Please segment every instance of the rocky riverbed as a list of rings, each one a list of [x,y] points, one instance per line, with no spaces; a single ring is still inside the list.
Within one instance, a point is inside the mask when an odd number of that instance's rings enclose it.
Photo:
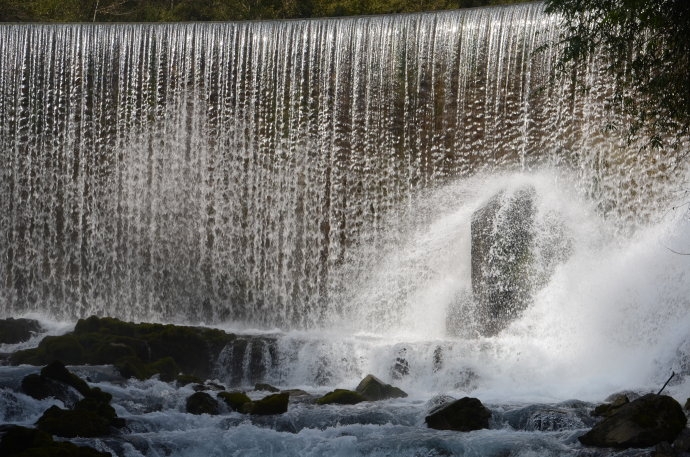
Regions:
[[[93,456],[300,455],[374,455],[445,456],[449,455],[512,456],[542,455],[605,456],[690,456],[690,440],[685,409],[671,396],[629,391],[615,395],[600,403],[572,400],[553,403],[485,402],[470,395],[462,397],[440,393],[428,396],[412,395],[370,373],[356,385],[271,385],[266,382],[229,384],[228,379],[247,379],[246,373],[220,380],[213,376],[224,351],[249,337],[202,327],[128,323],[115,319],[93,317],[78,321],[71,332],[41,337],[45,331],[37,321],[7,319],[0,323],[0,341],[6,350],[0,372],[0,452],[4,456],[37,455]],[[251,349],[238,370],[254,370],[254,377],[259,378],[259,361],[251,361]],[[256,336],[270,349],[271,336]]]

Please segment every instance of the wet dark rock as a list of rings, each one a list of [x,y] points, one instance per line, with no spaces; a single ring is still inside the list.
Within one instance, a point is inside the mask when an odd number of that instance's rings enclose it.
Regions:
[[[231,410],[236,411],[242,411],[244,405],[251,402],[251,400],[244,392],[236,391],[234,392],[221,392],[217,394],[218,398],[225,402],[225,403]]]
[[[673,442],[686,425],[687,419],[680,405],[673,398],[663,395],[648,394],[622,406],[612,415],[596,425],[587,433],[578,438],[583,445],[598,447],[629,448],[639,448],[650,447],[664,441]]]
[[[3,434],[0,440],[0,454],[4,457],[56,456],[61,457],[112,457],[110,453],[104,452],[100,452],[92,448],[84,446],[78,446],[70,442],[54,441],[52,436],[48,433],[40,430],[16,426],[11,426],[3,430],[0,430]]]
[[[373,375],[369,374],[360,382],[355,390],[367,400],[370,401],[375,401],[396,398],[402,398],[407,397],[407,393],[396,387],[385,383]]]
[[[680,433],[673,442],[673,446],[675,450],[679,452],[683,452],[687,453],[690,452],[690,430],[686,426]]]
[[[531,186],[525,186],[510,194],[501,191],[472,215],[471,228],[471,277],[473,294],[478,304],[483,334],[488,336],[495,335],[520,314],[531,302],[532,287],[533,257],[532,249],[534,237],[534,209],[535,189]]]
[[[243,412],[246,413],[256,415],[266,415],[281,414],[287,412],[288,408],[289,396],[287,393],[280,393],[276,394],[270,395],[260,400],[243,404]]]
[[[367,400],[359,393],[354,391],[343,389],[337,389],[333,391],[326,394],[317,400],[316,403],[321,405],[328,404],[342,404],[351,405],[359,403]]]
[[[15,344],[27,341],[34,335],[41,330],[41,326],[39,322],[35,320],[22,318],[15,319],[13,318],[8,318],[6,319],[0,319],[0,344]]]
[[[196,392],[186,399],[186,411],[189,413],[198,415],[202,414],[217,415],[220,413],[220,409],[218,401],[209,394],[205,392]]]
[[[465,397],[443,406],[433,411],[424,419],[428,427],[441,430],[470,431],[488,428],[491,416],[491,412],[476,398]]]
[[[615,414],[618,409],[624,405],[630,402],[627,396],[623,394],[621,394],[612,398],[612,400],[608,403],[601,404],[596,406],[591,415],[595,417],[609,417]]]
[[[690,398],[688,398],[685,403],[684,406],[684,410],[689,411],[690,409]]]
[[[269,384],[263,383],[256,383],[254,389],[256,391],[261,391],[272,392],[276,393],[281,391],[277,388]]]
[[[50,336],[43,339],[37,348],[14,352],[9,359],[11,363],[41,365],[57,360],[74,365],[91,364],[95,365],[110,364],[115,365],[125,377],[135,377],[139,379],[146,379],[158,373],[163,381],[173,381],[180,372],[206,380],[211,374],[220,353],[226,346],[235,340],[235,336],[216,329],[146,323],[129,323],[112,318],[100,318],[93,316],[78,321],[72,333],[59,336]]]
[[[664,441],[664,442],[659,443],[655,446],[654,450],[651,455],[651,457],[678,457],[678,453],[676,451],[670,443]]]
[[[59,361],[54,361],[42,369],[40,374],[31,374],[22,379],[21,388],[24,393],[36,399],[41,399],[53,397],[62,401],[65,405],[72,406],[79,400],[80,396],[87,396],[91,390],[86,382],[77,376],[68,371],[64,365]]]
[[[97,388],[89,389],[84,398],[76,403],[73,410],[65,410],[54,406],[45,411],[37,423],[38,428],[42,431],[63,437],[92,437],[103,436],[112,434],[114,428],[121,428],[125,426],[125,421],[118,417],[114,409],[110,404],[112,397],[109,393],[104,392]]]

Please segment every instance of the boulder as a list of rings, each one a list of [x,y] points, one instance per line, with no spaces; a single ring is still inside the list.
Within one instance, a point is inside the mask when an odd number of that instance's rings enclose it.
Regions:
[[[15,344],[27,341],[35,334],[41,330],[41,326],[37,320],[21,318],[16,319],[12,318],[8,318],[6,319],[0,319],[0,344]]]
[[[4,433],[0,442],[0,455],[5,457],[36,456],[84,457],[111,457],[112,455],[107,452],[100,452],[92,448],[84,446],[78,446],[70,442],[56,441],[47,433],[43,431],[17,426],[10,426],[0,432]]]
[[[489,336],[497,334],[523,311],[531,303],[533,259],[532,247],[534,239],[535,189],[531,186],[525,186],[512,193],[500,192],[493,197],[483,206],[473,213],[471,223],[471,278],[473,295],[478,306],[479,320],[482,334]]]
[[[59,399],[66,405],[73,405],[80,399],[79,395],[84,397],[88,395],[91,390],[86,382],[77,376],[68,371],[61,361],[54,361],[42,369],[40,374],[31,374],[26,376],[21,383],[21,388],[24,393],[32,397],[40,400],[45,398],[52,397]]]
[[[227,345],[235,341],[235,336],[217,329],[147,323],[130,323],[107,317],[101,318],[93,316],[78,321],[73,332],[65,335],[45,337],[36,348],[17,351],[10,356],[10,363],[43,365],[59,359],[68,364],[78,365],[91,364],[95,365],[108,364],[116,366],[123,376],[145,379],[158,373],[163,381],[173,381],[180,372],[202,379],[208,379],[212,373],[219,355]]]
[[[333,391],[326,394],[320,398],[316,400],[316,404],[344,404],[351,405],[359,403],[367,400],[359,393],[354,391],[343,389],[337,389]]]
[[[639,448],[650,447],[664,441],[673,442],[686,425],[687,419],[679,403],[669,396],[649,394],[621,406],[613,414],[594,426],[590,431],[579,437],[579,441],[586,446],[621,448]]]
[[[355,390],[365,399],[369,401],[375,401],[394,398],[402,398],[407,397],[407,393],[406,393],[400,389],[389,384],[386,384],[375,376],[368,374],[358,385]]]
[[[218,401],[209,394],[205,392],[196,392],[186,399],[186,411],[189,413],[199,415],[203,414],[218,415],[220,412]]]
[[[110,435],[114,428],[121,428],[125,426],[125,421],[117,416],[115,410],[110,404],[112,397],[109,393],[104,392],[97,388],[91,389],[85,398],[77,402],[73,410],[66,410],[53,406],[44,412],[37,422],[37,426],[39,430],[59,436],[68,438],[79,437],[96,437]]]
[[[255,415],[266,415],[281,414],[287,412],[288,409],[289,393],[279,393],[277,394],[270,395],[260,400],[243,404],[242,412]]]
[[[234,392],[221,392],[217,394],[217,397],[224,401],[229,408],[234,411],[242,411],[244,405],[251,402],[251,399],[243,392],[236,391]]]
[[[428,427],[441,430],[470,431],[488,428],[491,412],[476,398],[465,397],[451,403],[444,405],[430,413],[425,419],[425,421]]]

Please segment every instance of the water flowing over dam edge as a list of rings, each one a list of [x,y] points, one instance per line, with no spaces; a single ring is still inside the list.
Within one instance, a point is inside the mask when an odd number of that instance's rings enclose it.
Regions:
[[[432,223],[456,217],[455,230],[468,230],[467,217],[503,183],[531,179],[546,194],[566,189],[579,211],[614,244],[657,221],[675,196],[669,189],[683,175],[673,158],[657,151],[642,151],[606,129],[608,112],[600,102],[611,87],[595,58],[581,79],[591,88],[583,94],[568,76],[551,85],[556,50],[539,48],[559,37],[559,23],[538,4],[397,16],[245,23],[76,25],[2,25],[0,34],[0,159],[4,165],[0,180],[0,314],[40,313],[61,320],[96,314],[139,320],[218,323],[234,321],[257,327],[317,328],[343,322],[354,329],[384,332],[423,322],[419,314],[441,314],[469,287],[466,264],[452,264],[453,257],[468,257],[467,235],[449,245],[462,251],[429,258],[445,249]],[[443,267],[460,277],[444,289],[430,289],[445,278],[434,274]],[[392,251],[410,245],[434,248],[416,257]],[[419,333],[438,327],[446,316],[435,316]],[[441,300],[445,305],[435,310],[429,303]]]

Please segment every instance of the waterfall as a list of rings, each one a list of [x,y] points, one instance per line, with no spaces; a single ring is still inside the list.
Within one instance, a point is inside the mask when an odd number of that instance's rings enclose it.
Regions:
[[[559,37],[559,18],[545,14],[541,3],[434,13],[351,18],[239,23],[0,25],[0,290],[0,316],[39,313],[61,320],[96,314],[131,319],[217,323],[233,321],[259,327],[312,328],[351,314],[354,300],[348,284],[366,252],[375,252],[405,237],[405,229],[428,217],[429,196],[460,179],[550,169],[572,176],[573,189],[618,233],[630,233],[656,216],[669,201],[668,184],[679,176],[673,157],[627,144],[619,133],[607,130],[611,115],[600,102],[612,87],[595,57],[583,75],[552,77],[558,54],[549,44]]]

